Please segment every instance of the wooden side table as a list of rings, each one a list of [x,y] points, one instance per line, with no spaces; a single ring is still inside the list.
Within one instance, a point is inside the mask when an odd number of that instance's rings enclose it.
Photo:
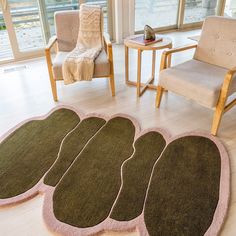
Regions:
[[[126,38],[124,42],[125,48],[125,70],[126,84],[136,86],[137,88],[137,97],[140,97],[148,88],[151,89],[157,89],[157,86],[156,86],[152,84],[154,80],[155,76],[156,53],[157,50],[160,50],[166,48],[172,48],[172,40],[168,37],[163,37],[163,40],[154,44],[149,45],[145,46],[137,44],[129,40],[134,37],[136,36],[131,36],[127,38]],[[152,52],[152,72],[151,76],[147,82],[142,84],[141,79],[142,57],[142,52],[146,50],[151,50]],[[129,48],[135,49],[138,51],[137,70],[137,82],[131,81],[129,79]],[[171,59],[169,55],[168,62],[170,66]]]

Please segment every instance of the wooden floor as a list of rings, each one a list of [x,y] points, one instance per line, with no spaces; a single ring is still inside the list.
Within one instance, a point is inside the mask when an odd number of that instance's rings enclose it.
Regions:
[[[65,86],[62,82],[58,83],[58,87],[59,103],[54,103],[52,99],[45,60],[42,58],[20,63],[8,65],[0,68],[0,136],[18,123],[28,118],[45,114],[52,108],[60,104],[68,104],[87,112],[97,112],[112,115],[116,113],[126,113],[137,118],[141,124],[143,129],[156,126],[166,128],[174,135],[195,130],[209,132],[213,116],[213,112],[197,104],[176,95],[169,93],[164,95],[160,110],[155,109],[155,91],[148,91],[140,98],[136,99],[136,91],[135,87],[130,87],[125,84],[124,69],[124,50],[123,45],[114,45],[114,52],[116,88],[117,92],[115,98],[111,98],[108,81],[105,79],[97,79],[91,82],[82,82],[71,85]],[[43,196],[40,195],[24,203],[11,207],[0,209],[0,235],[8,236],[11,235],[30,235],[39,236],[54,235],[49,232],[44,224],[42,217],[42,210]],[[224,116],[221,127],[219,131],[219,137],[226,147],[229,153],[231,162],[231,189],[232,191],[228,216],[221,235],[226,236],[236,236],[236,121],[236,107]],[[184,45],[192,42],[186,37],[196,35],[200,31],[193,31],[191,32],[178,32],[170,34],[174,42],[174,46]],[[151,69],[151,57],[148,53],[144,53],[143,68],[143,78],[147,78]],[[136,52],[131,52],[130,61],[131,66],[130,75],[131,80],[135,80],[136,76]],[[193,50],[187,54],[181,53],[173,57],[174,65],[188,59],[193,55]],[[26,69],[4,73],[4,69],[15,66],[20,66],[25,65]],[[157,71],[159,65],[157,59]],[[111,235],[110,232],[105,235]],[[159,59],[160,53],[157,56]]]

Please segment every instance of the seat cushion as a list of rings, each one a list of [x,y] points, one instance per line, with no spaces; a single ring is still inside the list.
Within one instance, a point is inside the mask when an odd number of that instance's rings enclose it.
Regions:
[[[106,54],[105,50],[102,50],[98,57],[96,58],[95,62],[94,73],[93,78],[105,76],[104,77],[111,75],[110,74],[110,64],[107,58],[107,54]],[[53,72],[55,80],[63,80],[62,69],[62,65],[65,59],[69,52],[67,52],[59,51],[56,56],[53,62]]]
[[[167,69],[160,72],[159,79],[159,85],[173,92],[186,97],[192,99],[201,104],[207,107],[212,108],[216,106],[220,93],[221,88],[224,81],[224,77],[227,72],[226,69],[193,59],[184,63],[178,65]],[[236,76],[235,76],[232,83],[230,88],[229,95],[236,92]]]

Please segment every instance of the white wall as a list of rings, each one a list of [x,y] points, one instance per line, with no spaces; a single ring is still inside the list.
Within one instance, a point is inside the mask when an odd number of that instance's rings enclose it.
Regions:
[[[135,0],[113,0],[113,11],[115,31],[114,38],[117,44],[118,43],[122,43],[124,38],[125,38],[130,35],[134,34],[134,4]]]

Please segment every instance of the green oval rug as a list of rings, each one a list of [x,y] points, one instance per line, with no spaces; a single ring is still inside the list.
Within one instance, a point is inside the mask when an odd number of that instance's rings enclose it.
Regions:
[[[57,107],[46,116],[29,120],[18,126],[1,138],[0,149],[0,207],[25,200],[40,192],[45,194],[43,217],[49,229],[55,232],[65,235],[93,235],[103,231],[124,231],[137,230],[142,235],[187,235],[217,235],[222,227],[227,211],[229,195],[230,172],[228,156],[223,146],[218,139],[212,136],[198,132],[185,134],[172,138],[166,130],[155,128],[140,132],[139,123],[133,118],[123,114],[118,114],[112,117],[107,117],[97,114],[85,115],[69,107]]]

